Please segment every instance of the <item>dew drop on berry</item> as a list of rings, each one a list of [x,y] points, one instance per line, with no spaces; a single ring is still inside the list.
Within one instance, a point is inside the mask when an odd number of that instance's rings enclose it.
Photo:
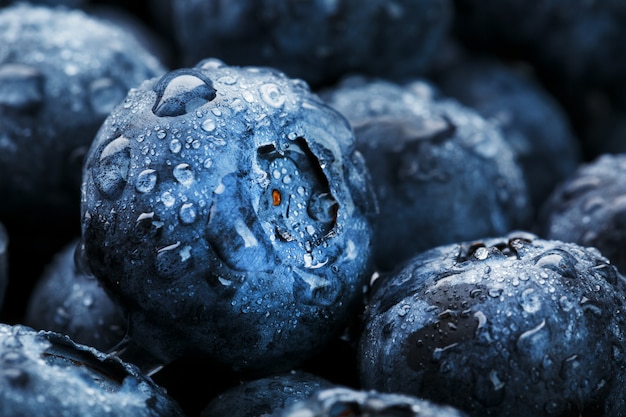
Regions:
[[[211,132],[215,130],[216,126],[216,124],[214,120],[210,118],[209,118],[205,120],[204,120],[201,126],[202,129],[207,132]]]
[[[182,147],[182,143],[178,139],[174,139],[170,142],[169,147],[170,151],[173,153],[178,153],[181,151]]]
[[[153,190],[157,182],[157,172],[153,169],[147,169],[139,173],[136,181],[135,186],[138,192],[143,193],[147,193]]]
[[[194,179],[194,174],[190,165],[185,163],[183,163],[176,166],[173,170],[173,175],[176,180],[183,185],[188,187],[193,183]]]
[[[161,196],[161,200],[166,207],[171,207],[173,206],[175,202],[175,198],[174,197],[171,193],[166,191]]]
[[[16,64],[6,64],[0,67],[0,108],[5,107],[21,110],[31,109],[41,104],[44,98],[44,76],[38,69],[26,65]]]
[[[186,203],[181,206],[179,212],[179,216],[182,223],[187,224],[192,224],[196,220],[197,214],[193,203]]]
[[[192,68],[182,68],[170,72],[164,75],[157,83],[154,88],[157,95],[156,101],[152,109],[154,114],[161,117],[172,117],[182,115],[192,111],[214,99],[216,95],[216,91],[213,87],[213,83],[202,71]]]
[[[122,135],[112,141],[104,147],[97,163],[93,166],[92,171],[94,182],[99,191],[105,196],[111,199],[117,198],[122,191],[126,184],[130,160],[130,141]]]
[[[521,292],[518,300],[520,305],[525,312],[532,314],[538,312],[542,307],[541,297],[534,288],[528,288]]]
[[[278,108],[282,107],[285,102],[286,98],[285,96],[277,85],[273,83],[266,83],[260,87],[260,91],[262,100],[267,104],[274,108]]]

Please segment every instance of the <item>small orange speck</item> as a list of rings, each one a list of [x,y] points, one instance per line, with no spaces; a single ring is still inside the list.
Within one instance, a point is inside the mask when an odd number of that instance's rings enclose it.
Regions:
[[[273,206],[278,206],[281,202],[281,195],[279,190],[275,189],[273,189],[272,192],[272,198]]]

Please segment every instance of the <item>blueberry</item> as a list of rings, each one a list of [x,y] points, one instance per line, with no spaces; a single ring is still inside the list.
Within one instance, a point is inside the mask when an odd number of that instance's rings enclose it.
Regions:
[[[453,10],[450,0],[388,1],[381,0],[359,1],[266,1],[238,0],[228,2],[188,0],[171,1],[174,32],[185,65],[192,65],[204,57],[214,56],[232,64],[270,66],[280,69],[290,76],[303,79],[315,87],[332,82],[347,73],[358,72],[390,77],[400,77],[425,72],[441,39],[450,26]]]
[[[486,118],[494,122],[502,129],[504,138],[512,147],[523,171],[533,207],[537,210],[555,186],[573,172],[582,159],[581,145],[562,106],[539,82],[529,71],[492,59],[471,58],[458,62],[437,74],[437,84],[444,93],[477,110]]]
[[[336,417],[340,416],[353,417],[385,417],[389,416],[400,417],[467,417],[465,413],[446,405],[438,404],[408,395],[393,393],[382,393],[370,390],[366,391],[347,387],[337,387],[318,390],[307,399],[299,401],[280,412],[273,413],[273,417],[294,417],[298,416],[317,417]]]
[[[120,342],[126,333],[126,320],[122,308],[112,300],[93,276],[82,274],[75,266],[75,253],[78,243],[76,238],[64,247],[54,258],[46,268],[30,295],[24,320],[24,324],[37,329],[48,330],[67,335],[75,342],[93,347],[102,351],[109,351]]]
[[[0,324],[0,415],[15,416],[111,416],[184,416],[178,404],[167,396],[166,392],[132,365],[90,347],[76,343],[66,336],[53,332],[37,331],[25,326]]]
[[[625,309],[626,291],[624,277],[597,250],[555,240],[546,240],[521,232],[501,237],[440,246],[419,254],[403,267],[375,280],[364,315],[358,356],[362,387],[387,392],[401,392],[453,405],[475,416],[597,415],[614,416],[621,415],[625,396],[624,339],[626,323],[621,312]]]
[[[375,227],[374,258],[377,267],[387,271],[419,252],[441,244],[501,234],[515,228],[523,228],[530,220],[530,203],[521,169],[515,160],[513,152],[500,131],[474,110],[455,101],[440,95],[434,86],[425,80],[416,80],[402,84],[380,79],[350,76],[335,86],[320,92],[327,103],[342,113],[354,128],[358,149],[362,154],[370,171],[380,209]]]
[[[547,238],[573,242],[585,246],[592,246],[598,249],[622,272],[626,271],[626,256],[622,250],[626,237],[626,181],[624,176],[626,172],[626,154],[605,154],[580,166],[557,187],[545,203],[542,209],[538,233]]]
[[[299,401],[306,399],[319,390],[334,387],[333,383],[325,379],[310,373],[301,371],[293,371],[271,375],[257,379],[245,381],[225,391],[210,401],[201,413],[200,417],[222,417],[228,415],[233,415],[239,417],[254,417],[269,416],[282,410]]]
[[[21,3],[0,9],[0,131],[0,193],[3,199],[0,215],[33,213],[33,218],[40,217],[42,211],[49,209],[74,211],[78,215],[79,205],[82,159],[98,128],[113,107],[123,100],[128,89],[151,77],[161,74],[165,71],[161,64],[128,33],[110,23],[93,18],[80,11]]]
[[[361,301],[363,287],[371,272],[371,223],[377,207],[368,172],[355,147],[353,132],[344,117],[326,105],[302,82],[270,68],[229,66],[212,58],[193,67],[177,69],[131,90],[125,101],[110,114],[96,137],[85,161],[82,206],[84,262],[129,313],[130,337],[164,363],[189,354],[203,355],[236,372],[264,373],[290,369],[318,352],[341,331]]]

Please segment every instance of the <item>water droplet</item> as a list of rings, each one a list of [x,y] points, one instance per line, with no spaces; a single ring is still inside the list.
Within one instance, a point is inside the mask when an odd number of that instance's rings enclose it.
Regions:
[[[554,399],[547,401],[544,405],[544,410],[547,415],[561,415],[563,410],[563,406],[560,400]]]
[[[182,148],[182,144],[180,140],[176,139],[173,139],[170,143],[169,148],[171,152],[176,153],[180,152]]]
[[[398,311],[398,315],[401,317],[407,316],[406,315],[411,308],[410,304],[404,304]]]
[[[202,129],[207,132],[211,132],[216,129],[216,124],[214,120],[209,118],[209,119],[204,120],[201,126]]]
[[[539,363],[542,359],[546,350],[549,349],[551,336],[550,335],[550,330],[545,319],[543,319],[539,324],[532,328],[521,333],[516,343],[517,348],[521,354],[528,358],[533,363]]]
[[[276,108],[280,108],[285,102],[286,98],[285,96],[277,85],[273,83],[266,83],[260,87],[261,97],[265,103],[271,106]]]
[[[146,169],[140,173],[137,177],[136,184],[135,184],[137,191],[143,193],[147,193],[153,190],[156,184],[157,180],[157,172],[153,169]]]
[[[210,158],[206,158],[203,164],[204,168],[210,168],[212,165],[212,159]]]
[[[488,295],[493,298],[497,298],[501,296],[503,292],[503,289],[501,288],[490,288],[488,291]]]
[[[183,224],[192,224],[196,219],[197,214],[194,205],[191,203],[186,203],[181,206],[179,213],[179,216]]]
[[[223,61],[217,58],[206,58],[202,60],[195,66],[202,69],[211,70],[218,69],[224,67],[225,65]]]
[[[4,106],[19,110],[26,110],[35,108],[43,102],[44,96],[44,75],[37,69],[30,66],[19,64],[5,64],[0,67],[0,107]]]
[[[481,260],[485,260],[488,256],[489,255],[489,251],[487,248],[483,247],[480,247],[476,249],[473,255],[476,259]]]
[[[247,91],[243,91],[242,96],[246,102],[250,103],[254,102],[254,96],[251,92]]]
[[[91,307],[94,303],[94,299],[92,294],[86,294],[82,301],[83,305],[86,307]]]
[[[164,75],[154,86],[154,90],[157,94],[157,98],[152,110],[155,115],[162,117],[172,117],[182,115],[192,111],[214,99],[216,95],[216,91],[213,87],[212,81],[200,70],[192,68],[181,68],[170,72]]]
[[[504,400],[505,392],[504,388],[505,386],[504,378],[501,377],[496,370],[491,370],[488,375],[479,374],[474,387],[473,395],[478,401],[486,407],[498,406]]]
[[[122,102],[126,95],[127,90],[118,83],[109,78],[101,78],[92,82],[89,87],[89,100],[91,107],[97,114],[105,116],[109,114],[116,106]]]
[[[183,163],[176,166],[173,171],[173,175],[179,183],[185,186],[189,187],[194,181],[194,174],[190,165],[185,163]]]
[[[236,84],[238,80],[237,79],[236,77],[228,75],[224,76],[223,76],[218,79],[218,82],[225,85],[232,85]]]
[[[112,141],[103,148],[99,160],[92,169],[92,173],[95,185],[102,194],[109,198],[117,198],[122,191],[126,183],[130,161],[130,141],[122,135]]]
[[[576,305],[575,301],[571,299],[564,295],[559,299],[559,304],[563,311],[567,312],[571,311],[574,306]]]
[[[170,207],[174,205],[175,201],[175,199],[173,195],[169,192],[165,191],[161,196],[161,200],[166,207]]]
[[[523,310],[529,313],[533,314],[541,310],[542,306],[541,298],[539,294],[532,288],[527,288],[520,294],[519,299],[519,303]]]
[[[161,129],[157,131],[156,135],[158,139],[164,139],[167,135],[167,133],[163,130]]]

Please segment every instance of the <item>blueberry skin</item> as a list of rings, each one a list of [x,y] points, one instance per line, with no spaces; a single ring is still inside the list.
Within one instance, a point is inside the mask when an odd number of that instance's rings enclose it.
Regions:
[[[594,246],[622,272],[626,271],[626,255],[622,249],[626,240],[626,202],[624,198],[626,191],[626,154],[606,154],[582,165],[556,188],[542,208],[538,229],[538,233],[547,238],[577,243],[584,246]]]
[[[626,326],[622,313],[626,298],[625,278],[597,250],[570,243],[541,239],[527,233],[515,233],[504,237],[440,246],[414,257],[406,266],[375,281],[365,310],[358,356],[363,387],[388,392],[402,392],[453,405],[473,416],[588,415],[622,416],[624,408],[624,333]]]
[[[333,383],[323,378],[307,372],[299,371],[293,371],[277,374],[257,379],[245,381],[225,391],[210,401],[201,413],[199,417],[222,417],[228,415],[233,415],[239,417],[259,417],[271,415],[285,409],[296,402],[306,399],[319,390],[334,387]]]
[[[440,94],[434,86],[425,80],[417,80],[401,84],[381,79],[351,76],[334,86],[319,93],[329,105],[342,113],[354,128],[358,150],[362,153],[371,174],[380,209],[375,226],[374,257],[377,268],[386,272],[421,251],[443,244],[501,234],[513,229],[525,227],[530,221],[531,207],[524,178],[510,145],[505,141],[500,131],[474,110]]]
[[[464,61],[455,63],[437,76],[437,85],[445,94],[476,110],[487,119],[494,122],[501,128],[504,138],[512,147],[523,171],[533,208],[538,210],[554,187],[574,171],[582,159],[582,152],[580,143],[574,132],[566,114],[560,104],[531,74],[493,59],[470,58]]]
[[[363,287],[371,271],[371,223],[377,206],[364,162],[355,148],[353,132],[345,119],[313,94],[305,83],[268,68],[228,66],[211,58],[191,68],[182,68],[146,82],[130,92],[126,100],[112,112],[103,125],[86,157],[82,198],[83,258],[93,273],[128,311],[131,338],[164,362],[190,354],[211,358],[236,372],[261,374],[293,368],[323,348],[346,324],[362,300]]]
[[[361,417],[385,417],[389,416],[400,417],[467,417],[467,414],[447,405],[437,404],[408,395],[393,393],[382,393],[371,390],[362,390],[346,387],[338,387],[319,390],[307,399],[298,402],[290,406],[286,410],[274,413],[273,417],[295,417],[299,416],[316,417],[334,417],[338,416]]]
[[[292,77],[302,78],[313,87],[329,84],[347,73],[356,72],[388,77],[403,77],[425,72],[444,34],[449,28],[453,13],[452,2],[448,0],[395,1],[373,0],[366,2],[355,0],[329,1],[312,1],[238,0],[229,2],[197,0],[180,0],[172,2],[175,36],[185,65],[192,65],[206,57],[217,57],[232,64],[270,66],[279,69]]]
[[[79,239],[75,239],[60,250],[47,266],[30,295],[23,324],[39,329],[57,332],[68,336],[75,342],[93,347],[104,352],[112,350],[125,336],[128,327],[123,309],[109,297],[100,284],[93,276],[81,273],[75,264],[75,253]]]
[[[0,150],[0,194],[2,198],[0,217],[17,213],[21,216],[32,215],[34,221],[40,219],[44,210],[79,213],[82,159],[99,127],[113,107],[123,100],[128,90],[144,80],[165,73],[163,66],[127,32],[109,22],[96,19],[78,10],[25,3],[19,3],[0,9]]]
[[[93,348],[78,344],[67,337],[55,332],[36,331],[28,326],[0,324],[0,415],[9,416],[109,416],[184,417],[178,404],[167,396],[166,392],[132,365],[124,362],[114,356],[107,355]]]

